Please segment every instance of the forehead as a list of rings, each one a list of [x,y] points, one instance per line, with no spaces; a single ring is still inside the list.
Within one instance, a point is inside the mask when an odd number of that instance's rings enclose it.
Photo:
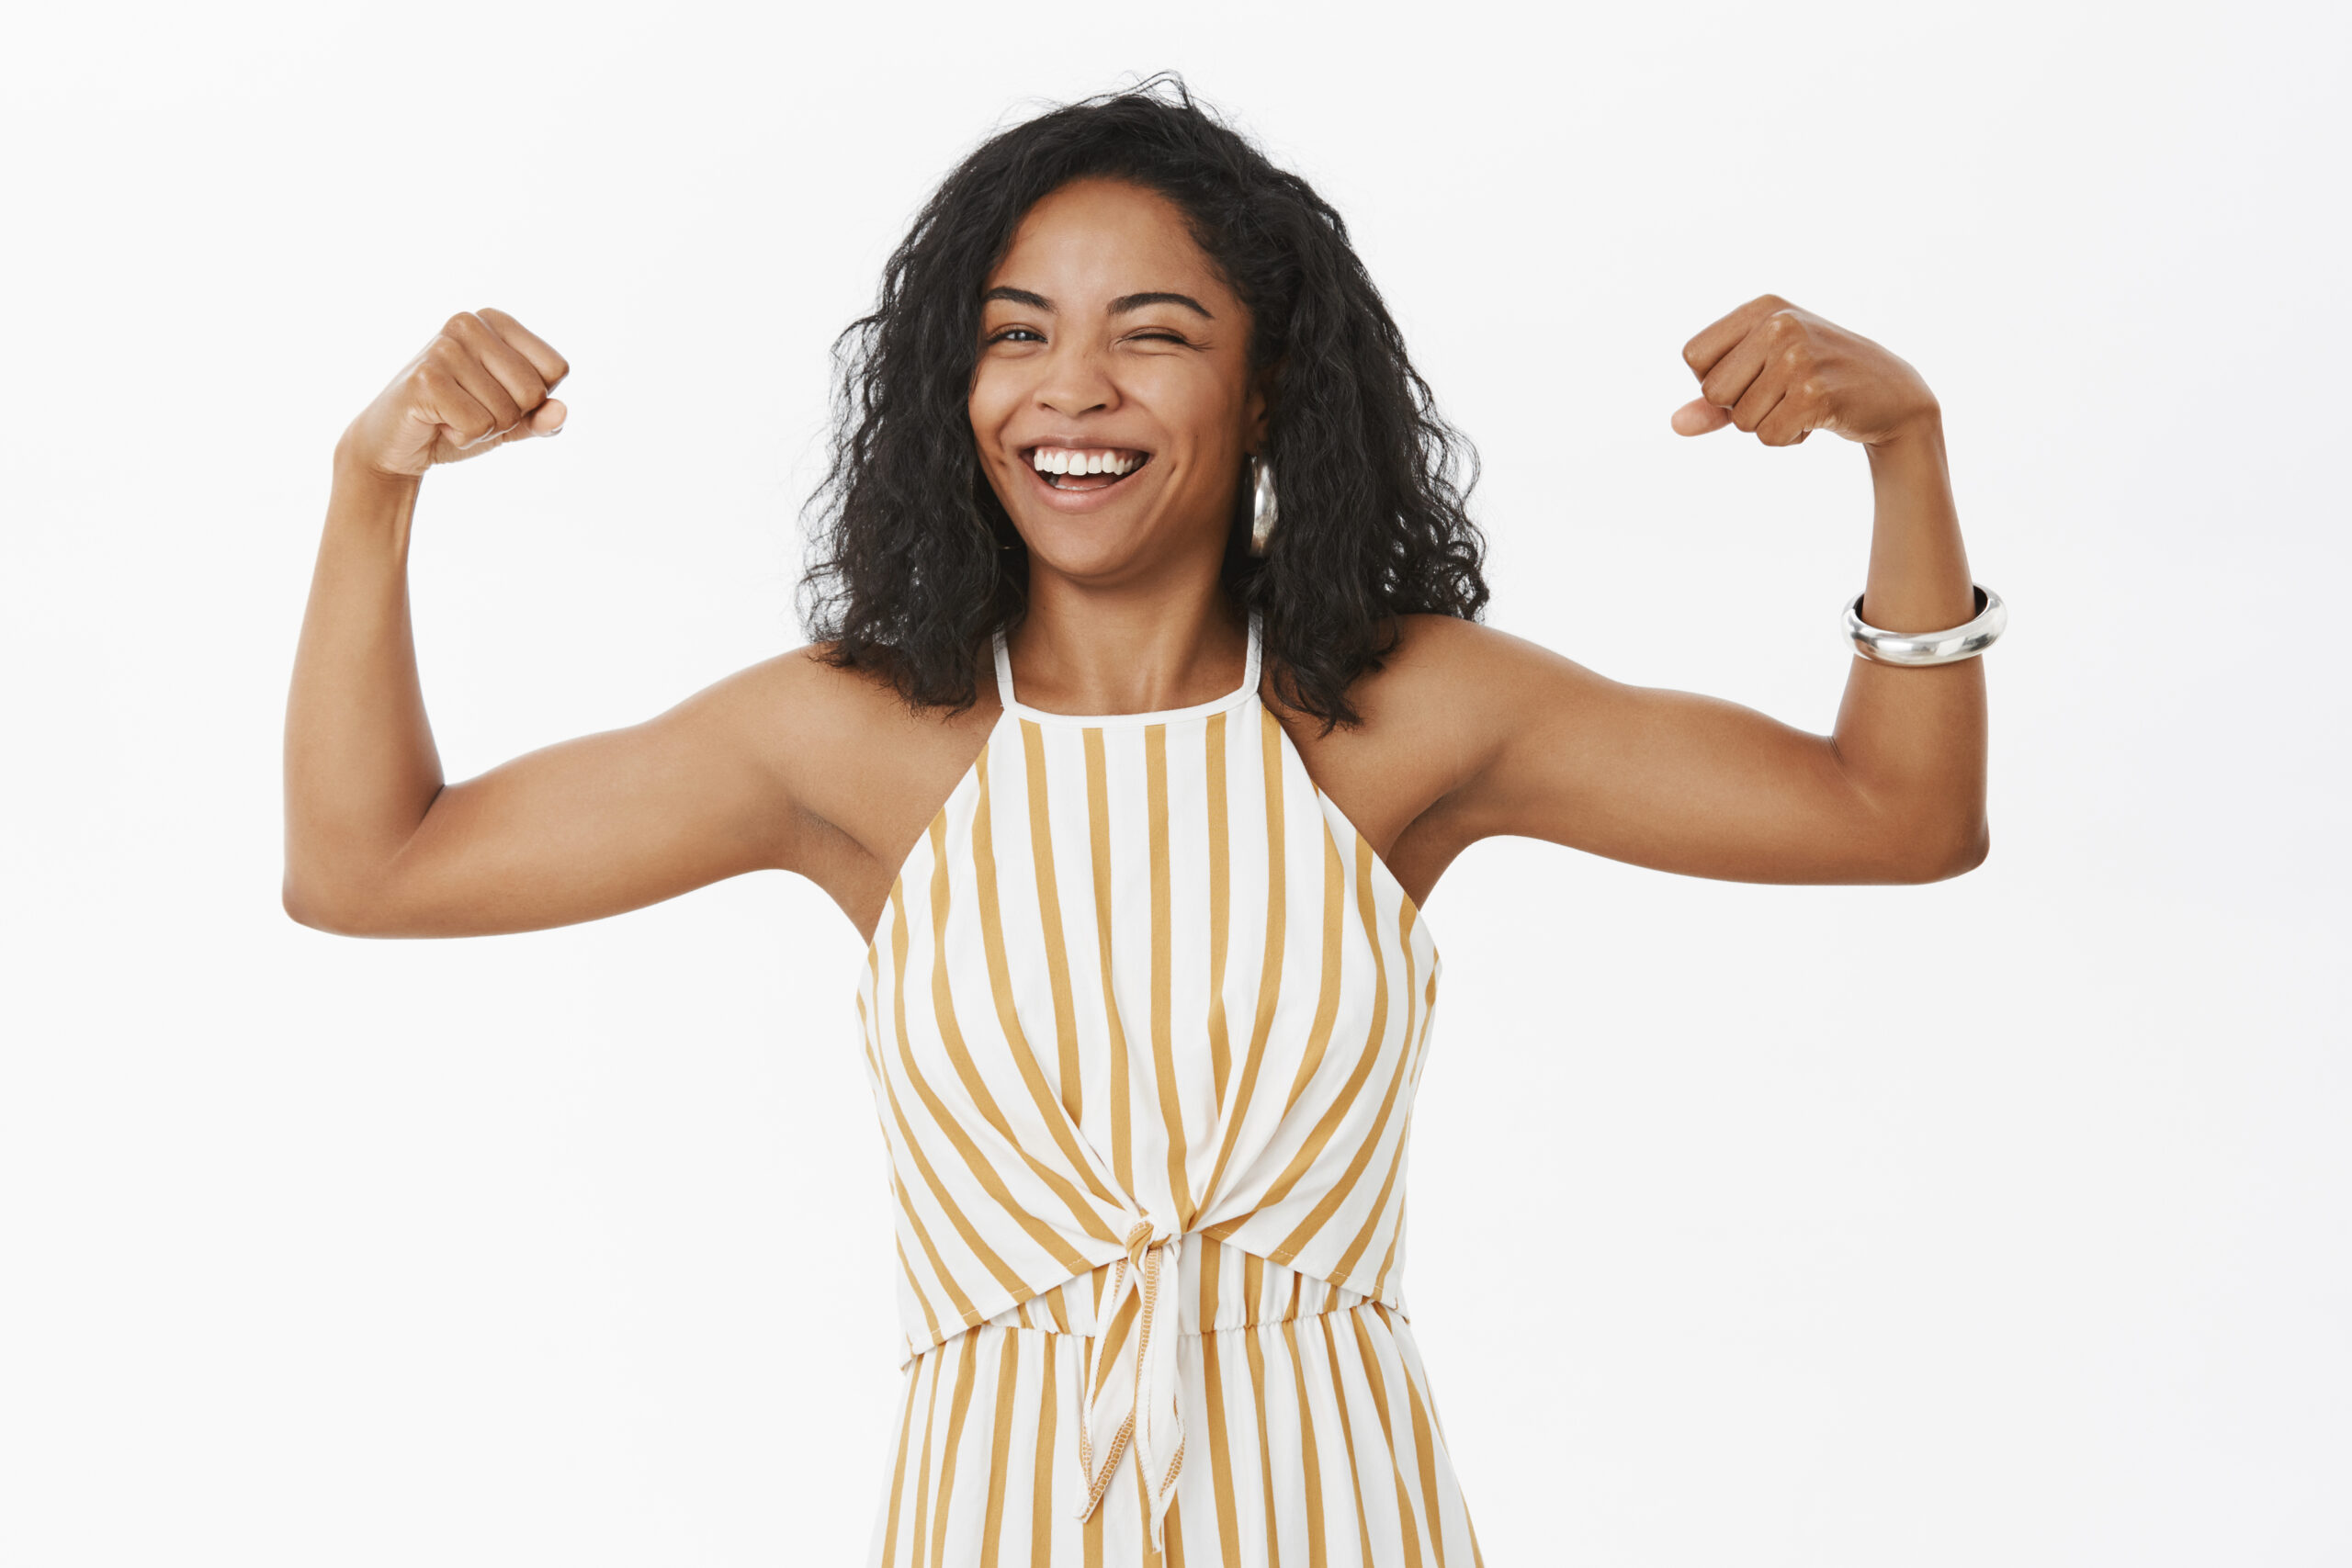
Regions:
[[[1234,302],[1210,259],[1194,241],[1182,209],[1160,194],[1118,179],[1087,178],[1064,185],[1039,200],[1024,216],[1002,261],[989,276],[986,287],[1020,287],[1053,299],[1066,310],[1145,290],[1165,289],[1191,294],[1217,309],[1210,294],[1230,305]]]

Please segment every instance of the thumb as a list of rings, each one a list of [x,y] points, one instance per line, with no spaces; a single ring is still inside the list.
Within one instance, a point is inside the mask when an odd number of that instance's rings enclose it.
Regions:
[[[1671,419],[1672,428],[1679,434],[1688,436],[1702,434],[1723,427],[1731,422],[1731,411],[1708,402],[1704,398],[1696,399],[1676,410]]]
[[[568,409],[560,400],[548,399],[523,420],[502,435],[501,445],[539,436],[551,436],[560,434],[568,418]]]

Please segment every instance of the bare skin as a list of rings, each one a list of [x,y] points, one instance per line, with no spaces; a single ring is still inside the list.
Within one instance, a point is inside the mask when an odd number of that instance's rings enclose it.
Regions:
[[[561,430],[563,357],[503,310],[457,315],[343,434],[288,707],[286,908],[303,924],[355,936],[457,936],[547,928],[617,914],[751,870],[789,869],[822,886],[868,941],[899,866],[984,742],[1001,707],[984,665],[978,705],[961,715],[910,715],[887,685],[795,649],[737,672],[642,724],[552,745],[454,784],[443,780],[417,677],[405,595],[408,537],[425,471]],[[1463,849],[1487,836],[1528,836],[1681,874],[1765,882],[1921,882],[1965,873],[1984,856],[1985,699],[1980,661],[1904,670],[1854,659],[1833,734],[1817,736],[1717,698],[1617,683],[1524,638],[1448,616],[1411,615],[1394,656],[1351,689],[1364,723],[1330,731],[1261,691],[1309,771],[1419,905]],[[1216,581],[1228,504],[1242,460],[1266,439],[1266,391],[1248,366],[1249,317],[1164,198],[1097,179],[1068,186],[1034,208],[989,286],[969,415],[981,464],[1029,549],[1032,612],[1008,643],[1023,703],[1055,711],[1108,715],[1187,706],[1229,693],[1244,669],[1246,626]],[[1947,628],[1974,612],[1935,398],[1911,367],[1879,345],[1768,294],[1722,317],[1684,346],[1700,394],[1672,416],[1685,436],[1732,427],[1780,446],[1825,428],[1865,446],[1876,501],[1863,615],[1893,631]],[[1114,452],[1132,471],[1048,482],[1033,460],[1037,448]]]

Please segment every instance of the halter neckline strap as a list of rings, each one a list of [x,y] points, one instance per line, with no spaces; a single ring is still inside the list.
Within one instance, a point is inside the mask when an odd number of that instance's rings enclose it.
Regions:
[[[1261,614],[1254,608],[1249,612],[1245,669],[1241,684],[1224,696],[1186,707],[1125,714],[1072,715],[1034,708],[1016,700],[1006,637],[1001,628],[992,635],[994,663],[1000,697],[1004,710],[1035,721],[1094,728],[1159,724],[1205,716],[1235,707],[1258,694],[1261,676],[1262,639]]]

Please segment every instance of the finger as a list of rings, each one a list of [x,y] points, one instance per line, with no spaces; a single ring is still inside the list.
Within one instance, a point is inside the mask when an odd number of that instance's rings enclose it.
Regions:
[[[533,363],[476,313],[466,313],[452,320],[451,328],[516,403],[519,412],[536,409],[548,396],[547,384]]]
[[[479,360],[461,351],[452,356],[449,368],[458,383],[487,412],[492,423],[492,432],[503,432],[521,423],[525,416],[525,411],[493,375]]]
[[[445,365],[436,361],[424,367],[421,378],[423,383],[422,412],[438,426],[449,432],[452,445],[466,447],[502,428],[492,415]]]
[[[1747,394],[1770,357],[1770,333],[1760,322],[1717,361],[1702,380],[1701,392],[1706,401],[1727,409],[1735,407]]]
[[[432,362],[468,392],[492,418],[495,430],[504,431],[522,420],[524,410],[481,362],[469,342],[489,330],[462,314],[451,319],[431,350]]]
[[[1730,411],[1731,423],[1742,431],[1753,433],[1783,400],[1793,379],[1787,367],[1776,360],[1769,364],[1749,384]]]
[[[1785,394],[1773,409],[1759,421],[1754,433],[1764,445],[1777,446],[1799,444],[1814,427],[1808,417],[1808,406],[1800,397]]]
[[[568,361],[542,339],[526,328],[509,313],[493,308],[485,308],[475,313],[507,344],[531,364],[539,376],[545,388],[552,389],[569,375]]]
[[[1714,321],[1688,342],[1682,351],[1683,358],[1694,374],[1703,378],[1724,356],[1743,340],[1757,323],[1776,310],[1788,308],[1788,302],[1776,295],[1769,294],[1758,297]]]
[[[1702,434],[1723,427],[1730,422],[1730,412],[1700,397],[1679,408],[1672,416],[1672,428],[1679,434],[1688,436]]]

